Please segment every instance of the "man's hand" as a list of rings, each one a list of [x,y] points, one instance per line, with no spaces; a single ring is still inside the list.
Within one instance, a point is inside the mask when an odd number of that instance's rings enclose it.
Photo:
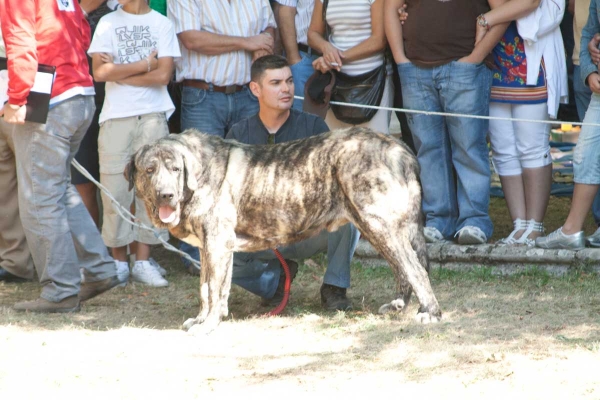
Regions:
[[[600,75],[596,72],[594,72],[587,77],[587,82],[592,92],[599,94],[600,94]]]
[[[157,56],[158,54],[157,50],[153,50],[147,57],[150,62],[150,71],[152,71],[158,68],[158,60]]]
[[[471,53],[470,55],[463,57],[457,60],[457,62],[467,63],[474,64],[478,64],[482,62],[482,60],[476,59]]]
[[[272,54],[272,53],[265,50],[257,50],[252,53],[252,62],[261,57],[264,56]]]
[[[592,62],[597,66],[600,61],[600,51],[598,47],[600,43],[600,33],[596,33],[589,43],[588,44],[588,49],[591,56]]]
[[[0,109],[0,116],[4,115],[4,121],[8,123],[19,124],[25,124],[26,109],[26,105],[20,106],[14,105],[6,103],[4,107]]]
[[[408,14],[406,11],[407,5],[408,4],[404,3],[401,8],[398,9],[399,19],[402,25],[404,25],[404,23],[408,18]]]
[[[265,33],[261,33],[261,34],[245,38],[244,37],[246,50],[250,52],[254,52],[259,50],[263,50],[269,52],[269,54],[272,54],[274,50],[274,41],[273,37],[269,34]]]

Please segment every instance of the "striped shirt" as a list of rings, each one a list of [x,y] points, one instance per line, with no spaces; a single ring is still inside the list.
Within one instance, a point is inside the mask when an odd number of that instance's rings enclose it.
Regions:
[[[269,27],[276,27],[274,16],[268,0],[168,0],[167,15],[175,27],[176,34],[191,30],[204,31],[227,36],[250,37],[259,34]],[[236,85],[244,85],[250,81],[251,53],[242,50],[215,55],[207,55],[187,49],[180,43],[182,57],[176,61],[176,78],[178,82],[187,79],[194,79],[203,80],[218,86]]]
[[[311,20],[314,7],[314,0],[276,0],[276,2],[282,5],[296,8],[295,25],[296,30],[297,42],[307,45],[308,44],[307,35],[308,30]]]
[[[326,12],[326,18],[331,30],[329,41],[335,47],[343,51],[347,50],[357,45],[370,37],[372,32],[371,9],[371,5],[377,0],[329,0],[328,6]],[[358,75],[372,70],[382,65],[384,61],[384,52],[362,59],[351,62],[344,62],[341,71],[349,75]],[[383,21],[376,21],[376,23],[383,24]]]

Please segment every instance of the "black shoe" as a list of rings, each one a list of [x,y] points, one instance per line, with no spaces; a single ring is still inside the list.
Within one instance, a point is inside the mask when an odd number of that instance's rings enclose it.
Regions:
[[[6,270],[5,269],[0,267],[0,281],[10,283],[19,283],[28,282],[29,280],[15,275],[10,273]]]
[[[352,302],[347,298],[346,293],[346,288],[343,288],[332,285],[326,284],[325,283],[320,287],[321,301],[322,305],[326,310],[333,311],[339,310],[340,311],[347,311],[353,309]]]
[[[261,304],[263,306],[275,306],[280,304],[283,298],[284,294],[285,284],[285,280],[286,276],[282,266],[281,267],[282,271],[281,271],[277,288],[273,297],[268,299],[262,299]],[[298,264],[294,261],[286,259],[290,273],[291,283],[294,280],[298,271]]]

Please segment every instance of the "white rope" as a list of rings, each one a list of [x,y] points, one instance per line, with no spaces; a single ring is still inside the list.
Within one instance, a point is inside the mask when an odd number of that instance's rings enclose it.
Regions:
[[[482,116],[466,114],[452,113],[429,111],[415,110],[409,109],[366,105],[331,101],[330,104],[338,105],[342,106],[383,110],[407,113],[454,117],[460,117],[477,119],[498,120],[503,120],[521,122],[552,124],[566,124],[582,126],[593,126],[600,127],[600,123],[589,123],[569,121],[549,120],[521,119],[523,118],[510,118],[487,116]],[[304,100],[304,97],[294,96],[295,99]]]
[[[129,210],[119,204],[117,200],[112,195],[102,184],[93,178],[85,168],[81,166],[77,160],[73,159],[71,163],[79,172],[98,187],[111,201],[113,207],[122,219],[128,223],[140,229],[152,232],[154,235],[162,244],[167,250],[178,253],[192,263],[196,268],[200,269],[201,266],[199,262],[186,253],[179,250],[160,237],[160,233],[156,228],[147,226],[141,223],[134,221],[139,221]]]
[[[152,232],[167,250],[174,252],[179,254],[191,262],[196,268],[200,269],[201,265],[198,261],[194,259],[188,254],[179,250],[160,237],[160,232],[156,229],[134,221],[139,221],[129,210],[119,204],[117,200],[112,195],[103,185],[92,177],[87,170],[80,165],[74,158],[71,163],[79,172],[98,187],[111,201],[113,207],[122,219],[128,223],[140,229]],[[450,113],[430,111],[415,110],[399,108],[365,105],[332,101],[330,104],[351,107],[367,108],[372,109],[418,114],[458,117],[462,117],[478,119],[499,120],[506,120],[522,122],[526,122],[550,124],[563,124],[595,126],[600,126],[600,123],[589,123],[553,120],[538,120],[515,118],[509,118],[471,115],[467,114]],[[304,97],[294,96],[295,99],[304,100]]]

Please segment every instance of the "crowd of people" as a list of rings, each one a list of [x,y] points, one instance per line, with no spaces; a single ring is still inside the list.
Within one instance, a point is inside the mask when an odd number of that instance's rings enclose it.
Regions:
[[[16,311],[71,312],[79,310],[81,303],[130,280],[155,287],[167,287],[166,272],[151,256],[151,246],[161,242],[156,236],[134,227],[119,216],[104,193],[100,208],[96,186],[69,166],[74,158],[109,190],[120,205],[131,210],[141,222],[150,225],[144,206],[136,200],[122,172],[136,150],[168,134],[194,128],[205,133],[250,144],[265,145],[304,138],[338,128],[360,125],[389,134],[392,106],[461,115],[398,114],[404,140],[420,161],[426,241],[433,244],[454,241],[467,246],[488,243],[494,228],[488,212],[490,193],[489,144],[515,230],[497,244],[576,249],[600,244],[600,229],[587,238],[581,230],[589,209],[600,223],[598,128],[584,125],[574,155],[575,188],[571,210],[563,227],[545,237],[543,224],[553,180],[549,120],[557,118],[560,103],[568,103],[568,71],[560,25],[566,12],[574,13],[573,85],[579,118],[596,124],[600,118],[599,23],[597,0],[272,0],[158,0],[0,0],[1,26],[8,67],[8,102],[1,107],[0,131],[0,281],[17,282],[39,278],[42,288],[39,299],[15,304]],[[350,310],[353,305],[346,292],[350,285],[350,263],[360,235],[351,223],[334,232],[324,232],[311,239],[281,249],[294,279],[298,260],[326,251],[328,264],[319,295],[325,310]],[[272,250],[256,253],[236,253],[233,259],[233,283],[261,297],[264,305],[277,304],[283,296],[284,271]],[[330,107],[320,117],[303,111],[313,99],[315,89],[322,97],[333,80],[359,81],[373,93],[367,105],[384,107],[359,117]],[[34,85],[38,63],[57,66],[46,124],[27,121],[27,98]],[[180,249],[199,260],[198,250],[182,242]],[[167,240],[169,232],[161,231],[157,236]],[[521,123],[510,118],[540,120]],[[492,120],[465,116],[500,117]]]

